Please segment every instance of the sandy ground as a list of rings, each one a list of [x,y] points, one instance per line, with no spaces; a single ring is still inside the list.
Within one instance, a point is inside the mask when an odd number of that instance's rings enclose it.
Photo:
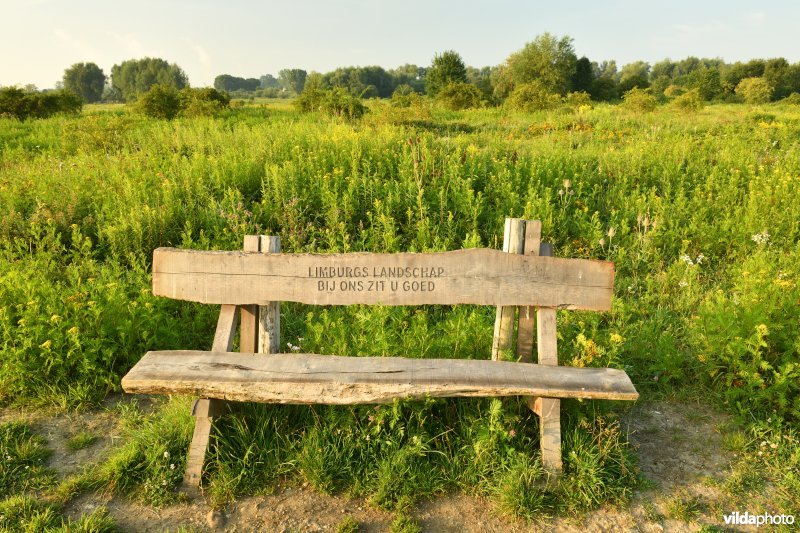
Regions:
[[[491,503],[481,498],[452,494],[421,502],[413,513],[425,531],[442,532],[588,531],[698,531],[703,524],[722,526],[722,510],[715,504],[720,496],[712,481],[724,479],[732,458],[723,448],[721,430],[729,417],[706,406],[668,403],[640,403],[624,416],[623,421],[638,452],[641,471],[648,481],[625,508],[603,508],[580,518],[542,519],[533,523],[512,520],[497,514]],[[139,532],[184,531],[224,531],[239,532],[262,531],[334,531],[347,515],[358,521],[363,532],[389,531],[392,515],[369,506],[362,500],[323,495],[304,487],[278,487],[272,495],[243,498],[219,512],[212,512],[205,502],[197,501],[156,510],[130,501],[123,497],[98,494],[81,495],[66,506],[66,513],[73,517],[105,506],[123,531]],[[23,418],[33,422],[37,432],[45,437],[53,453],[47,463],[63,477],[79,470],[83,465],[100,460],[117,442],[115,414],[103,409],[78,414],[51,416],[0,409],[0,422]],[[697,515],[689,522],[670,518],[670,501],[699,501]],[[102,437],[85,449],[72,451],[66,445],[68,439],[82,428]]]

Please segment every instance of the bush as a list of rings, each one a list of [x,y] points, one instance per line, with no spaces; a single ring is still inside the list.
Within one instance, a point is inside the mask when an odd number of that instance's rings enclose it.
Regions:
[[[702,99],[698,89],[693,89],[674,98],[672,105],[676,108],[682,111],[689,112],[698,111],[703,107],[704,103],[703,99]]]
[[[671,99],[676,98],[686,93],[686,89],[680,85],[671,84],[665,88],[663,93],[666,98]]]
[[[556,108],[559,105],[561,98],[556,94],[549,93],[542,84],[537,81],[533,81],[519,86],[512,92],[507,101],[507,105],[513,109],[529,112],[540,110]]]
[[[457,110],[480,107],[482,94],[475,86],[467,83],[450,83],[439,90],[436,99],[445,107],[451,110]]]
[[[200,116],[212,116],[230,106],[230,96],[223,91],[219,91],[214,88],[185,88],[179,93],[180,105],[180,112],[181,116],[193,117]]]
[[[783,102],[781,103],[792,105],[800,105],[800,93],[794,92],[780,101]]]
[[[623,94],[623,106],[635,112],[642,113],[654,111],[657,105],[657,100],[650,93],[647,89],[642,89],[635,87]]]
[[[591,96],[586,92],[583,91],[579,92],[569,92],[564,98],[564,102],[566,106],[572,109],[591,109],[592,105]]]
[[[15,87],[0,88],[0,115],[21,120],[29,118],[46,118],[59,113],[77,113],[82,109],[83,103],[81,97],[74,93],[64,90],[44,92],[27,92]]]
[[[420,97],[409,84],[402,84],[397,86],[390,100],[391,107],[404,108],[411,107]]]
[[[179,113],[181,106],[181,102],[180,95],[177,89],[169,85],[158,84],[153,86],[146,92],[140,96],[133,106],[136,110],[149,117],[171,120]]]
[[[150,117],[170,120],[179,115],[191,117],[202,116],[211,116],[230,106],[230,96],[213,88],[185,88],[180,91],[169,85],[156,85],[138,98],[134,105],[135,109],[145,115]]]
[[[765,79],[757,77],[743,78],[736,87],[735,93],[743,98],[746,103],[751,104],[761,104],[769,102],[773,92],[773,89]]]
[[[296,107],[303,112],[321,112],[326,115],[350,119],[356,119],[362,117],[367,111],[367,109],[358,97],[352,95],[345,88],[337,87],[332,89],[314,88],[309,89],[302,92],[295,102]]]

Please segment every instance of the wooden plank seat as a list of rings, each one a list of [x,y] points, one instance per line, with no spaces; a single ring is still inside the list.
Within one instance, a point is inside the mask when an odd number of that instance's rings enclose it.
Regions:
[[[150,394],[183,394],[228,400],[291,404],[335,404],[339,405],[390,403],[397,398],[450,397],[520,396],[626,400],[636,400],[638,394],[626,373],[620,370],[605,368],[577,368],[485,360],[441,359],[417,359],[397,357],[353,357],[292,353],[258,357],[252,354],[194,351],[153,351],[146,354],[123,379],[122,385],[127,392]]]
[[[225,401],[337,404],[386,403],[398,398],[523,395],[531,409],[538,415],[543,466],[557,475],[561,470],[560,398],[635,400],[639,395],[623,370],[558,367],[556,316],[557,309],[609,311],[613,292],[614,264],[605,261],[553,258],[550,246],[540,242],[541,222],[506,218],[503,250],[475,249],[433,253],[281,254],[279,237],[245,236],[244,252],[199,251],[158,248],[153,254],[153,293],[160,296],[222,306],[211,351],[149,351],[122,380],[123,389],[129,393],[186,394],[198,397],[191,410],[196,422],[184,479],[184,490],[191,493],[199,488],[213,420],[225,411]],[[472,304],[498,306],[490,360],[424,359],[385,357],[346,357],[297,353],[280,354],[280,300],[316,305],[381,305]],[[239,332],[239,353],[232,353],[237,328]],[[501,361],[511,354],[520,362]]]

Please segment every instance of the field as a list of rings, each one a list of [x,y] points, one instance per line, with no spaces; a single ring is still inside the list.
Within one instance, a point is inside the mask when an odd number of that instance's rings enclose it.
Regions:
[[[688,114],[665,105],[642,115],[611,104],[521,115],[497,108],[451,112],[421,103],[400,110],[377,100],[362,120],[349,122],[296,112],[284,101],[238,105],[216,118],[153,120],[116,106],[88,107],[81,116],[22,122],[0,118],[0,406],[0,450],[9,460],[0,469],[0,515],[57,527],[71,501],[98,490],[156,508],[174,504],[192,427],[187,398],[132,402],[117,397],[120,377],[149,349],[209,349],[217,313],[213,308],[152,297],[148,289],[151,252],[157,246],[236,250],[246,234],[281,235],[283,252],[428,251],[501,246],[504,216],[538,219],[557,256],[606,259],[616,262],[615,298],[611,313],[558,313],[560,364],[624,368],[641,394],[641,406],[665,405],[674,413],[720,413],[710,423],[726,462],[705,482],[714,497],[682,492],[642,515],[653,523],[672,518],[695,526],[721,524],[723,511],[798,513],[800,499],[800,287],[800,107],[785,105],[714,105]],[[549,484],[539,462],[537,420],[518,399],[450,399],[353,408],[243,405],[219,422],[206,484],[208,501],[215,507],[288,485],[354,498],[391,513],[395,530],[416,529],[415,509],[441,494],[480,496],[508,520],[542,520],[544,516],[582,517],[601,506],[625,506],[641,492],[660,488],[641,466],[650,460],[628,441],[627,423],[639,413],[623,403],[568,401],[563,420],[565,476]],[[468,306],[322,308],[283,304],[283,342],[314,354],[489,358],[495,310]],[[115,439],[97,460],[66,476],[44,467],[48,449],[33,420],[101,411],[103,405],[112,409]],[[77,519],[101,529],[113,520],[99,511]],[[76,449],[89,447],[104,435],[75,433]]]

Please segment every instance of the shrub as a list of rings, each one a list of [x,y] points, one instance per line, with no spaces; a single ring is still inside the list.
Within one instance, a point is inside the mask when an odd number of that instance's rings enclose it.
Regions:
[[[556,94],[549,93],[542,84],[537,81],[533,81],[519,86],[512,92],[507,101],[507,105],[513,109],[529,112],[547,109],[551,109],[558,106],[560,102],[560,97]]]
[[[678,96],[672,101],[672,105],[676,108],[682,111],[691,112],[700,110],[704,104],[698,89],[693,89]]]
[[[445,107],[451,110],[458,110],[479,107],[481,106],[481,92],[473,85],[466,83],[450,83],[439,90],[436,99]]]
[[[0,116],[5,116],[22,120],[29,118],[46,118],[59,113],[77,113],[82,109],[83,103],[81,97],[76,94],[66,90],[43,92],[27,92],[15,87],[0,88]]]
[[[180,91],[179,97],[180,101],[180,114],[187,117],[204,116],[211,116],[228,107],[230,103],[230,97],[226,92],[218,90],[214,88],[187,88]]]
[[[792,105],[800,105],[800,93],[796,92],[794,92],[780,101],[783,102],[781,103]]]
[[[302,92],[295,102],[296,107],[303,112],[313,112],[318,111],[327,115],[349,119],[356,119],[362,117],[367,111],[367,109],[358,97],[352,95],[345,88],[337,87],[332,89],[316,88],[309,89]]]
[[[180,95],[177,89],[169,85],[158,84],[151,87],[148,91],[141,95],[135,103],[134,108],[143,114],[150,117],[171,120],[179,113],[181,106],[181,102]]]
[[[564,102],[566,106],[572,109],[591,109],[592,105],[591,96],[586,92],[583,91],[579,92],[569,92],[564,98]]]
[[[665,88],[663,93],[666,98],[671,99],[678,97],[686,93],[686,89],[680,85],[671,84]]]
[[[772,88],[764,78],[754,77],[742,79],[736,87],[735,93],[744,99],[747,104],[761,104],[769,102],[773,92]]]
[[[651,95],[647,89],[642,89],[635,87],[623,94],[623,106],[637,113],[651,112],[656,109],[657,103],[655,97]]]
[[[402,84],[397,86],[390,100],[391,107],[403,108],[407,108],[417,101],[420,97],[409,84]]]

